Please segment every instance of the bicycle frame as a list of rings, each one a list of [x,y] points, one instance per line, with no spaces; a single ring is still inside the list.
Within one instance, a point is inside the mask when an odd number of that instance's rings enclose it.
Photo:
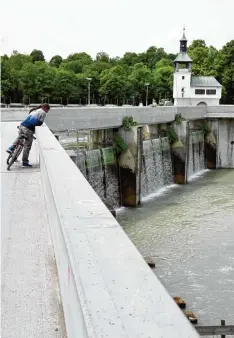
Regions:
[[[24,147],[24,144],[27,137],[26,138],[23,134],[22,136],[19,140],[13,152],[9,154],[9,155],[6,162],[7,164],[7,170],[10,170],[10,167],[14,164],[12,163],[16,162]],[[34,137],[33,135],[33,139],[37,139]],[[17,127],[18,129],[20,128],[18,127]]]

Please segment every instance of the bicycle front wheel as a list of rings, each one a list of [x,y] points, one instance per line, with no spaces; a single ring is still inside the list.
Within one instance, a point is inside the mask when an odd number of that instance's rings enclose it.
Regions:
[[[7,170],[10,170],[10,168],[12,165],[17,159],[22,151],[23,147],[22,143],[21,145],[20,143],[16,148],[13,154],[12,153],[12,157],[9,160],[8,167],[7,165]]]
[[[9,154],[9,155],[6,162],[8,166],[11,156],[12,158],[12,154]]]

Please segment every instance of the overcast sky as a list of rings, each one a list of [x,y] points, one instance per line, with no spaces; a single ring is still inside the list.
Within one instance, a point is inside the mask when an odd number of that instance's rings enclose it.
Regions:
[[[72,53],[85,51],[94,57],[97,52],[104,51],[111,56],[122,56],[126,51],[143,52],[150,46],[164,47],[167,52],[177,53],[178,49],[178,41],[182,34],[183,25],[185,25],[187,37],[190,43],[193,39],[204,39],[207,44],[220,48],[234,37],[234,22],[233,18],[234,8],[234,0],[149,0],[68,0],[64,1],[54,0],[41,0],[37,1],[27,0],[6,0],[1,2],[1,20],[0,24],[1,46],[1,53],[9,54],[14,50],[24,53],[29,53],[34,49],[41,49],[48,61],[54,55],[58,54],[64,57]]]

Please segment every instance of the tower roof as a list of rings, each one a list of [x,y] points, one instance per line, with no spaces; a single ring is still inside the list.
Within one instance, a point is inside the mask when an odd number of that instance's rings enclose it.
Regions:
[[[176,62],[183,62],[181,63],[186,62],[192,62],[192,60],[188,55],[187,53],[182,53],[180,52],[177,56],[175,60],[173,61]]]
[[[192,76],[191,79],[191,87],[222,87],[222,85],[212,76]]]
[[[185,35],[185,26],[183,29],[183,34],[181,39],[180,40],[180,51],[175,60],[174,59],[174,63],[183,63],[188,65],[191,64],[192,60],[187,53],[187,39]]]

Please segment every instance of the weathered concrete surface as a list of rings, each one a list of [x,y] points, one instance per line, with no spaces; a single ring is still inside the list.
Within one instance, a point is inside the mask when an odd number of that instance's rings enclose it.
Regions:
[[[221,119],[226,118],[230,118],[234,119],[234,105],[219,105],[221,106],[211,107],[207,107],[207,111],[205,115],[205,118],[208,119],[213,119],[217,118]]]
[[[217,167],[220,168],[234,168],[234,119],[223,119],[218,121],[218,150]]]
[[[41,127],[37,129],[40,152],[40,161],[44,186],[46,190],[46,200],[58,267],[68,337],[109,337],[113,338],[132,337],[136,338],[145,337],[190,338],[199,336],[150,269],[117,222],[97,195],[65,151],[47,127]]]
[[[100,129],[118,127],[122,125],[123,118],[126,116],[133,116],[134,120],[143,124],[150,124],[165,123],[173,121],[176,113],[180,113],[185,117],[191,119],[198,119],[204,118],[205,112],[205,107],[191,107],[187,108],[183,107],[170,107],[142,108],[138,107],[126,108],[111,108],[97,107],[95,108],[52,108],[47,117],[46,122],[49,128],[54,131],[70,129]],[[2,109],[2,121],[22,121],[28,113],[28,110],[16,110]]]
[[[10,172],[6,171],[5,161],[7,156],[5,150],[17,135],[16,123],[2,123],[1,140],[2,144],[1,155],[1,228],[1,278],[2,284],[1,307],[2,317],[1,338],[33,338],[52,337],[62,338],[66,337],[62,308],[59,291],[56,266],[47,217],[47,209],[45,203],[38,158],[38,152],[34,143],[30,156],[34,169],[22,169],[19,163],[15,164]]]
[[[46,124],[54,131],[72,129],[97,129],[112,128],[121,126],[124,116],[133,116],[134,120],[142,124],[155,124],[171,122],[175,119],[175,114],[179,113],[187,119],[192,120],[203,119],[204,117],[211,118],[219,117],[220,118],[234,118],[234,106],[228,106],[206,107],[137,107],[126,108],[122,107],[112,108],[103,107],[89,108],[52,108],[47,117]],[[2,108],[2,121],[22,121],[28,113],[29,109],[16,109]]]

